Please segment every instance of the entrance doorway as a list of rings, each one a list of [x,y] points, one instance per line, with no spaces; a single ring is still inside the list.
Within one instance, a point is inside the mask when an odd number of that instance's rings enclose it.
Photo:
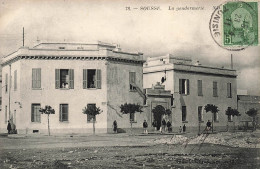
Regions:
[[[156,123],[157,130],[159,130],[162,124],[161,125],[162,119],[163,119],[165,115],[164,115],[166,110],[167,104],[166,102],[153,102],[152,105],[152,122],[155,121]]]

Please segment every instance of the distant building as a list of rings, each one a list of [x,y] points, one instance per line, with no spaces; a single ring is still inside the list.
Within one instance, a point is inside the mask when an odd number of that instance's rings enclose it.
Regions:
[[[237,83],[236,79],[237,75],[235,70],[220,68],[206,66],[202,66],[198,61],[194,65],[191,59],[175,57],[171,54],[164,56],[148,58],[144,66],[143,74],[144,84],[144,88],[151,88],[153,84],[159,82],[165,85],[165,89],[171,91],[172,99],[171,109],[172,113],[172,121],[175,132],[181,126],[185,125],[187,127],[187,131],[201,131],[205,129],[206,122],[213,119],[215,130],[225,130],[227,125],[228,117],[224,114],[228,107],[237,108]],[[203,107],[207,104],[213,104],[219,107],[219,113],[213,114],[210,112],[206,113]]]
[[[252,118],[246,114],[247,111],[253,108],[258,110],[258,114],[256,118],[257,125],[259,128],[260,118],[260,112],[259,114],[260,108],[260,96],[244,95],[239,95],[237,96],[238,108],[239,113],[240,111],[241,116],[239,117],[241,122],[251,122],[252,120]]]
[[[55,110],[55,114],[50,116],[50,121],[51,131],[55,133],[64,132],[92,132],[92,126],[91,117],[82,113],[82,109],[86,106],[97,105],[103,112],[96,117],[96,132],[109,132],[112,127],[113,121],[117,120],[119,128],[130,128],[130,118],[136,121],[132,127],[137,127],[142,126],[145,114],[136,113],[136,116],[124,115],[120,113],[119,105],[126,103],[134,103],[143,104],[143,98],[138,91],[142,91],[143,81],[143,53],[131,53],[122,51],[115,45],[100,42],[89,44],[66,43],[42,43],[32,48],[24,47],[2,59],[2,63],[3,85],[2,90],[3,98],[2,100],[3,110],[0,116],[0,127],[2,131],[6,131],[7,120],[10,120],[16,127],[18,133],[32,133],[34,132],[45,133],[47,129],[47,119],[46,115],[41,115],[39,109],[47,105],[52,106]]]

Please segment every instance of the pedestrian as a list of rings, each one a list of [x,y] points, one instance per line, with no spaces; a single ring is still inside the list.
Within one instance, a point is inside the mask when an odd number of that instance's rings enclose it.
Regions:
[[[169,134],[172,130],[172,126],[170,121],[168,119],[167,125],[167,127]]]
[[[143,125],[144,130],[144,134],[148,134],[148,133],[147,129],[148,125],[146,121],[147,120],[144,120]]]
[[[162,121],[162,130],[165,131],[166,131],[166,122],[164,118]]]
[[[113,129],[114,133],[117,133],[117,122],[118,121],[114,120],[113,125]]]
[[[154,131],[157,131],[157,121],[153,121],[152,126],[154,127]]]
[[[208,133],[209,132],[211,128],[211,123],[209,119],[208,122],[206,124],[206,133]]]
[[[11,134],[11,124],[9,120],[8,119],[7,131],[8,129],[8,134]]]
[[[179,129],[179,133],[182,133],[182,126],[180,126]]]
[[[186,127],[184,123],[183,127],[183,131],[185,134],[186,130]]]

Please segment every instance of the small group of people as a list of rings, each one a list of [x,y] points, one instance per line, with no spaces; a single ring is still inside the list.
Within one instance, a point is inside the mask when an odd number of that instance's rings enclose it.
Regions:
[[[181,132],[185,133],[186,131],[186,125],[184,123],[184,125],[179,127],[179,133],[183,133]]]
[[[172,125],[170,121],[168,120],[167,124],[164,118],[161,123],[163,125],[161,125],[159,130],[161,131],[159,132],[164,132],[169,131],[167,132],[172,132]],[[157,121],[153,121],[152,126],[153,126],[155,131],[157,131],[159,126],[158,127]]]
[[[170,121],[168,119],[167,123],[164,118],[161,123],[160,129],[159,129],[161,133],[164,132],[169,131],[167,132],[172,132],[172,125]],[[148,125],[148,124],[146,120],[144,120],[143,124],[144,134],[148,134],[148,129],[147,131]],[[117,122],[118,121],[114,120],[113,125],[112,125],[114,133],[117,133],[118,131],[118,127]],[[206,122],[206,126],[205,130],[207,134],[211,129],[211,123],[209,119],[207,123]],[[184,123],[184,125],[179,127],[179,133],[185,133],[186,131],[186,126]],[[157,121],[153,121],[152,126],[153,126],[155,131],[159,130],[158,129]],[[11,125],[9,121],[8,120],[8,124],[7,128],[9,135],[11,130]]]

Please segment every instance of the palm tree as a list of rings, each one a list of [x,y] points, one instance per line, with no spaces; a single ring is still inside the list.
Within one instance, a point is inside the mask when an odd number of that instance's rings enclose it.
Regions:
[[[258,113],[258,110],[254,108],[249,109],[246,113],[248,116],[252,117],[253,121],[253,131],[256,130],[256,117]]]
[[[142,110],[142,106],[138,104],[124,103],[126,104],[122,104],[120,107],[121,110],[120,111],[124,114],[135,114],[137,112],[141,112],[139,113],[143,112]],[[132,125],[133,121],[134,120],[130,119],[131,130],[132,132]]]
[[[229,109],[227,109],[225,114],[228,116],[232,116],[233,118],[233,126],[235,130],[235,123],[234,116],[240,116],[241,115],[238,111],[237,109],[233,109],[229,107],[227,108]]]
[[[207,104],[204,108],[204,109],[206,112],[206,113],[210,111],[211,113],[212,111],[212,133],[213,131],[213,127],[214,115],[219,111],[217,106],[216,106],[212,104]]]
[[[48,134],[50,137],[50,132],[49,117],[50,114],[55,114],[55,111],[51,106],[47,105],[46,104],[45,108],[40,108],[40,110],[39,111],[43,114],[47,114],[48,116]]]
[[[98,106],[97,108],[95,104],[90,104],[85,107],[84,108],[82,111],[83,114],[87,114],[88,115],[92,118],[93,126],[93,134],[95,134],[95,129],[96,115],[100,114],[102,111]]]

